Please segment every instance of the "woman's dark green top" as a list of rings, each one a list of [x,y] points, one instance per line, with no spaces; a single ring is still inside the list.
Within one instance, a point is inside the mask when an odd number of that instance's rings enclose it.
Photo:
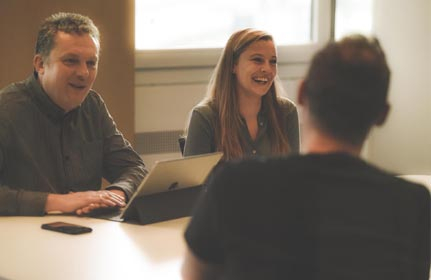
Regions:
[[[216,119],[217,115],[210,105],[198,105],[192,111],[191,117],[188,129],[184,152],[184,156],[188,156],[214,152],[216,151],[215,132]],[[245,122],[243,122],[240,133],[246,146],[244,148],[246,157],[258,155],[263,156],[269,156],[273,155],[271,149],[271,144],[269,136],[269,129],[268,120],[265,113],[264,107],[258,115],[258,132],[255,140],[252,140]],[[295,104],[286,98],[279,98],[280,102],[280,107],[284,122],[284,129],[288,139],[290,153],[298,153],[300,144],[299,135],[298,113]]]

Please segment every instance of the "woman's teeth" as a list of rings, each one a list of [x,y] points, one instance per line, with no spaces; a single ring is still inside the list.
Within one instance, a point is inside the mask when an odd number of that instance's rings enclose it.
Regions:
[[[257,82],[264,83],[268,82],[268,78],[262,77],[258,77],[253,79]]]

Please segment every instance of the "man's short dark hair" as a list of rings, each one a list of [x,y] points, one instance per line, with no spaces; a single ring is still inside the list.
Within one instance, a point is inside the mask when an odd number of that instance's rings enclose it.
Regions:
[[[310,112],[317,126],[334,137],[341,140],[356,144],[362,141],[366,136],[370,128],[384,110],[387,103],[387,95],[390,75],[390,71],[386,61],[385,55],[376,38],[370,38],[360,35],[353,35],[336,42],[330,43],[313,57],[304,85],[304,93],[308,100]]]
[[[100,49],[100,37],[98,29],[93,22],[89,17],[74,13],[67,13],[61,12],[52,15],[45,19],[42,24],[39,30],[36,44],[35,49],[35,54],[40,54],[45,60],[49,55],[54,46],[54,38],[58,31],[60,31],[71,34],[72,33],[80,35],[85,34],[89,34],[96,42]]]

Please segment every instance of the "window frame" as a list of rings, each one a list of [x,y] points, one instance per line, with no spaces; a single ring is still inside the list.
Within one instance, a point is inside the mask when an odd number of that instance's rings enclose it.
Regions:
[[[135,69],[149,69],[180,68],[209,67],[215,67],[223,48],[200,48],[202,49],[148,50],[135,50]],[[278,54],[278,64],[301,63],[309,62],[314,52],[320,48],[330,40],[332,35],[332,11],[335,0],[313,0],[312,5],[313,12],[312,33],[312,43],[300,45],[281,45],[277,46]]]

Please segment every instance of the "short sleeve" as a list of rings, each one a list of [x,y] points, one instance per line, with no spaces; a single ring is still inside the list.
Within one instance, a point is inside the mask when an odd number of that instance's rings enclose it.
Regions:
[[[195,255],[206,262],[218,264],[222,262],[223,258],[223,252],[221,244],[222,237],[219,219],[219,211],[217,190],[220,186],[219,178],[213,174],[209,180],[208,185],[203,191],[194,210],[192,218],[185,232],[185,238],[188,245]]]

